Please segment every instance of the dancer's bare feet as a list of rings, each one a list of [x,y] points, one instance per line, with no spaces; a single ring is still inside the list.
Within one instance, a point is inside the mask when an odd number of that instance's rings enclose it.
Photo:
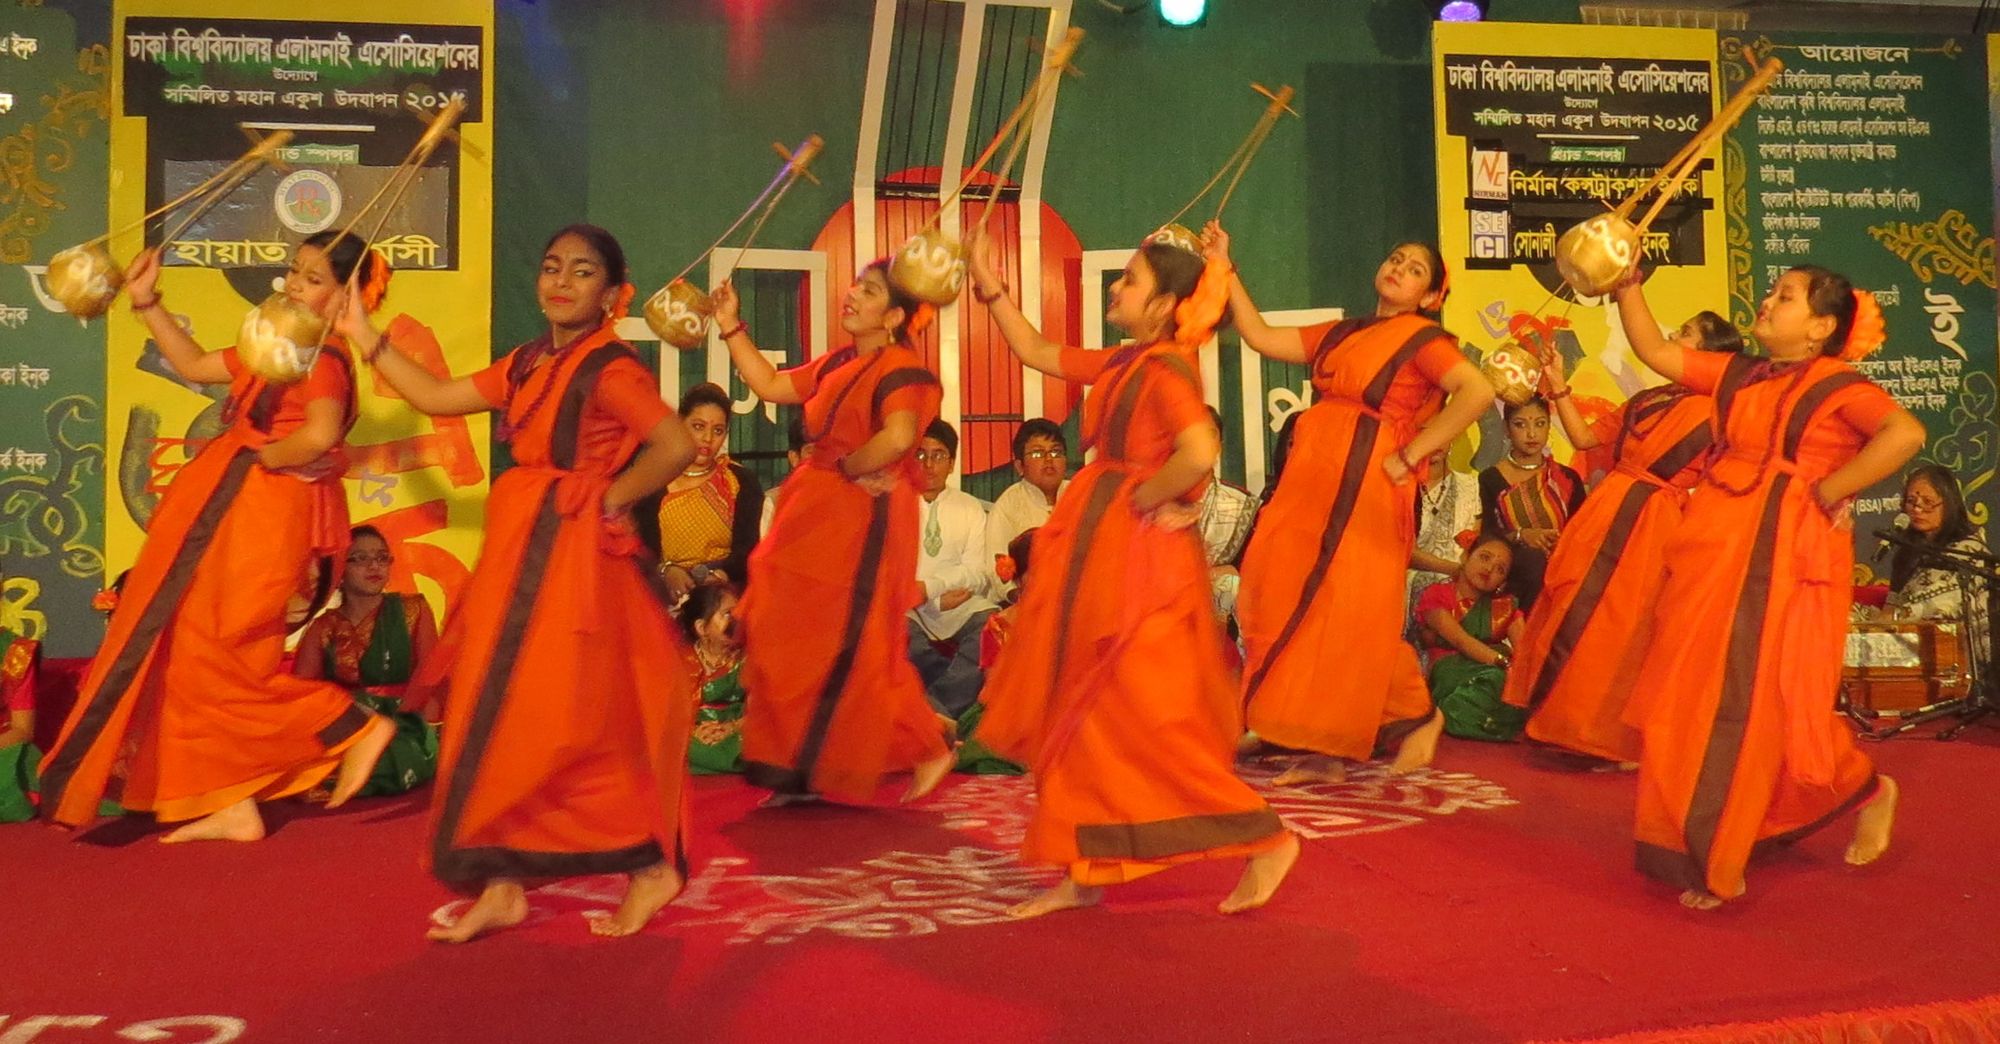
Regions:
[[[1388,770],[1391,776],[1404,775],[1431,765],[1444,724],[1442,714],[1434,711],[1429,720],[1408,735],[1401,744]]]
[[[1218,909],[1222,914],[1232,914],[1257,909],[1269,901],[1299,858],[1301,846],[1298,836],[1287,829],[1281,844],[1272,850],[1250,857],[1236,887],[1228,897],[1219,904]]]
[[[524,888],[520,882],[510,879],[491,880],[473,905],[448,924],[436,925],[427,932],[427,937],[434,941],[456,943],[467,942],[485,933],[518,925],[527,917],[528,909]]]
[[[1882,774],[1879,778],[1877,793],[1860,809],[1855,835],[1845,854],[1845,860],[1849,865],[1860,866],[1869,864],[1879,858],[1889,846],[1891,830],[1899,797],[1899,788],[1891,777]]]
[[[915,769],[910,786],[901,800],[904,804],[919,800],[934,790],[944,780],[956,763],[956,754],[948,748],[944,753],[929,761],[921,764]]]
[[[1345,764],[1336,758],[1320,755],[1308,755],[1298,760],[1272,779],[1272,784],[1278,786],[1296,786],[1316,784],[1336,784],[1346,782],[1347,770]]]
[[[359,739],[344,751],[334,787],[325,807],[330,809],[339,807],[350,799],[366,785],[376,764],[395,734],[394,724],[387,718],[379,715],[371,715],[371,719],[364,729]]]
[[[266,835],[265,825],[253,799],[246,798],[238,802],[202,818],[187,823],[159,838],[160,843],[173,844],[197,841],[226,841],[249,842],[263,839]]]
[[[1015,919],[1028,919],[1064,910],[1086,907],[1096,904],[1104,896],[1102,887],[1080,885],[1066,876],[1058,885],[1030,899],[1011,907],[1007,912],[1008,916]]]
[[[1681,894],[1679,902],[1683,907],[1693,910],[1713,910],[1723,905],[1724,900],[1703,889],[1688,889]]]
[[[684,883],[683,877],[666,862],[631,873],[627,891],[617,910],[609,916],[593,918],[588,924],[593,934],[604,937],[622,937],[638,932],[682,891]]]

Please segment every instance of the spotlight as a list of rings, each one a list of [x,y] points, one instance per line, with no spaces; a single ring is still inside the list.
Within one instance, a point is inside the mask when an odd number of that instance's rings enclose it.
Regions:
[[[1158,10],[1161,20],[1169,26],[1184,28],[1200,25],[1205,20],[1207,4],[1206,0],[1158,0]]]
[[[1484,19],[1488,0],[1446,0],[1438,5],[1436,16],[1438,20],[1450,22],[1476,22]]]

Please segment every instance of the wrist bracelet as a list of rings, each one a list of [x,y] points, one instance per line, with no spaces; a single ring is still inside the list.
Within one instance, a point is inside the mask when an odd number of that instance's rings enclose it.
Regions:
[[[1570,397],[1573,391],[1571,387],[1565,386],[1560,391],[1551,393],[1545,397],[1550,401],[1559,401]]]
[[[983,292],[975,286],[973,295],[976,301],[983,305],[989,305],[1010,291],[1004,282],[995,289],[989,293]]]
[[[132,299],[130,307],[134,313],[143,313],[161,305],[161,296],[157,294],[150,299],[144,302],[139,301],[136,297]]]
[[[720,333],[720,339],[726,342],[736,336],[745,332],[747,328],[747,323],[739,321],[735,326]]]

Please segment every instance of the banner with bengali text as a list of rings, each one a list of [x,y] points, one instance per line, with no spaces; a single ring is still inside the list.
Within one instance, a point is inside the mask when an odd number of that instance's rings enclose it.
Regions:
[[[273,20],[270,5],[252,0],[120,0],[115,10],[113,89],[120,103],[111,131],[113,224],[126,223],[222,169],[248,146],[247,133],[293,132],[279,169],[261,171],[183,233],[169,249],[161,287],[168,306],[208,349],[230,345],[246,312],[278,288],[297,244],[318,231],[341,228],[375,194],[425,128],[416,114],[458,97],[467,103],[458,141],[448,139],[431,158],[376,240],[396,273],[377,318],[401,348],[439,375],[471,373],[490,362],[493,19],[491,0],[436,0],[417,7],[391,0],[360,0],[311,8],[312,20]],[[478,552],[490,463],[487,416],[430,419],[415,412],[363,366],[358,376],[361,417],[349,437],[347,484],[352,519],[381,528],[398,551],[390,586],[424,593],[441,613],[458,596]],[[160,495],[219,422],[225,388],[192,385],[175,378],[137,318],[121,307],[111,313],[106,386],[114,490],[107,505],[107,553],[113,573],[133,561]],[[112,245],[121,262],[143,245],[136,231]],[[156,224],[146,230],[146,246],[163,234]]]
[[[1439,22],[1434,26],[1433,47],[1440,246],[1453,279],[1442,319],[1474,359],[1509,341],[1552,344],[1562,353],[1580,407],[1589,418],[1614,410],[1635,391],[1659,380],[1632,355],[1610,297],[1581,297],[1563,284],[1554,264],[1555,243],[1567,228],[1612,206],[1643,185],[1711,118],[1718,104],[1714,34],[1701,29]],[[1718,149],[1709,148],[1692,176],[1672,195],[1638,244],[1650,301],[1660,321],[1676,326],[1698,310],[1723,308],[1727,276]],[[1498,459],[1506,445],[1497,409],[1452,453],[1455,467],[1480,467]],[[1610,466],[1606,450],[1576,456],[1557,425],[1550,436],[1556,455],[1589,476]]]
[[[1996,320],[1993,184],[1985,49],[1976,38],[1775,33],[1750,37],[1726,34],[1719,44],[1725,81],[1738,84],[1748,75],[1744,49],[1783,60],[1786,70],[1728,138],[1726,161],[1731,184],[1743,186],[1728,206],[1732,316],[1747,328],[1763,296],[1787,268],[1808,262],[1838,271],[1875,294],[1887,322],[1888,343],[1857,366],[1926,424],[1930,440],[1920,460],[1941,464],[1959,475],[1975,519],[1982,524],[1991,516],[1996,495]],[[1889,526],[1900,507],[1900,482],[1886,482],[1861,494],[1855,505],[1856,580],[1874,580],[1875,530]]]

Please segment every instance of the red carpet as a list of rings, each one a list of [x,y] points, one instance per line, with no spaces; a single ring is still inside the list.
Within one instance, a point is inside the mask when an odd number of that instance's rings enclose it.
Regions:
[[[462,948],[424,942],[425,917],[452,898],[415,870],[424,821],[419,801],[366,802],[334,814],[294,805],[272,811],[273,836],[258,845],[157,846],[147,825],[121,821],[76,839],[34,824],[0,828],[6,952],[14,962],[0,1000],[0,1042],[181,1041],[1207,1040],[1492,1041],[1650,1034],[1645,1040],[1991,1040],[2000,986],[2000,817],[1993,812],[2000,731],[1978,730],[1955,745],[1910,738],[1872,748],[1905,792],[1893,849],[1879,864],[1856,871],[1840,863],[1849,822],[1753,868],[1748,897],[1715,914],[1693,914],[1630,869],[1630,778],[1544,769],[1519,748],[1447,742],[1438,772],[1405,784],[1372,777],[1283,802],[1281,812],[1312,838],[1290,883],[1267,910],[1231,919],[1212,912],[1238,867],[1192,866],[1113,891],[1102,908],[1007,924],[998,911],[1048,878],[1016,866],[1000,842],[1021,822],[1023,782],[958,778],[922,809],[752,808],[757,796],[733,780],[706,780],[697,788],[698,843],[690,892],[643,936],[614,942],[590,937],[580,913],[610,906],[618,881],[579,881],[537,893],[530,926]]]

